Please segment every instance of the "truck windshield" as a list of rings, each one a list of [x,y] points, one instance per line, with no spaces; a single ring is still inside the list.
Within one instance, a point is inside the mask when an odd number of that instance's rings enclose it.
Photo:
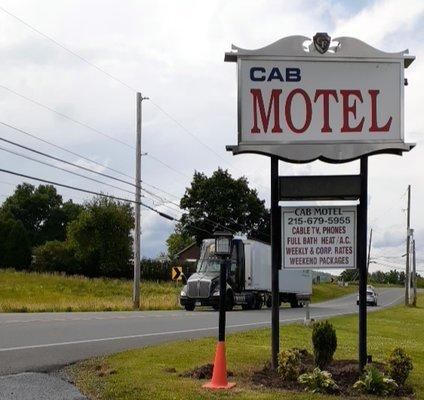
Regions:
[[[202,252],[197,268],[197,272],[220,272],[220,261],[215,256],[215,247],[214,243],[210,243],[203,248]]]

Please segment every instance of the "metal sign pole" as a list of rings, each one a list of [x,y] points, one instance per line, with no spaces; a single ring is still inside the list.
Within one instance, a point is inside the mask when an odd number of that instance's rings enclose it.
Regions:
[[[219,308],[219,339],[218,337],[219,342],[225,342],[225,334],[226,312],[226,290],[227,278],[226,280],[227,261],[224,257],[221,259],[220,272],[220,285]]]
[[[360,198],[360,203],[358,209],[358,229],[357,262],[359,274],[359,370],[362,371],[367,362],[367,301],[366,297],[367,287],[367,256],[366,252],[367,246],[367,213],[368,191],[368,156],[363,156],[360,160],[361,193]]]
[[[271,156],[271,255],[272,259],[271,263],[272,273],[272,283],[271,287],[272,293],[272,338],[271,342],[272,346],[272,354],[271,363],[273,369],[277,369],[278,365],[279,341],[279,308],[280,304],[279,297],[279,272],[281,257],[281,250],[282,246],[281,241],[281,212],[278,204],[279,200],[279,183],[278,158],[274,156]]]

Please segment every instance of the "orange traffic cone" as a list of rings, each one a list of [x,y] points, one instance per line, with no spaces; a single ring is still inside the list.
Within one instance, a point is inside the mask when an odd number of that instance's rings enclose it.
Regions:
[[[212,380],[208,383],[202,386],[205,388],[214,389],[230,389],[236,385],[236,383],[232,383],[228,382],[227,377],[226,361],[225,350],[225,341],[221,341],[217,343],[215,358],[213,369]]]

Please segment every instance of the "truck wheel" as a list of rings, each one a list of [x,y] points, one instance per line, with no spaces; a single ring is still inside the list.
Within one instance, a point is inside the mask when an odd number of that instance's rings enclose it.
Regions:
[[[219,311],[220,307],[219,304],[213,304],[212,306],[215,311]]]
[[[266,301],[266,306],[269,308],[273,307],[272,306],[272,298],[271,296],[267,296]]]
[[[232,293],[230,292],[231,293],[227,293],[226,306],[226,310],[228,311],[232,311],[234,306],[234,299]]]
[[[299,303],[297,299],[298,298],[293,298],[290,300],[290,304],[291,308],[299,308]]]
[[[185,307],[184,305],[186,311],[193,311],[195,308],[195,304],[193,303],[187,303],[186,305],[185,303]]]
[[[254,299],[253,307],[255,310],[259,310],[261,309],[263,304],[263,300],[261,295],[256,295]]]

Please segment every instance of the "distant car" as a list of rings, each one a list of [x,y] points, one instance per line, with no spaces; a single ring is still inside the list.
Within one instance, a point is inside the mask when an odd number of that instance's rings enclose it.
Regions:
[[[367,296],[366,301],[367,305],[372,306],[377,306],[378,302],[378,295],[376,291],[375,291],[373,287],[368,286],[367,289]],[[358,293],[356,304],[359,305],[359,295]]]

